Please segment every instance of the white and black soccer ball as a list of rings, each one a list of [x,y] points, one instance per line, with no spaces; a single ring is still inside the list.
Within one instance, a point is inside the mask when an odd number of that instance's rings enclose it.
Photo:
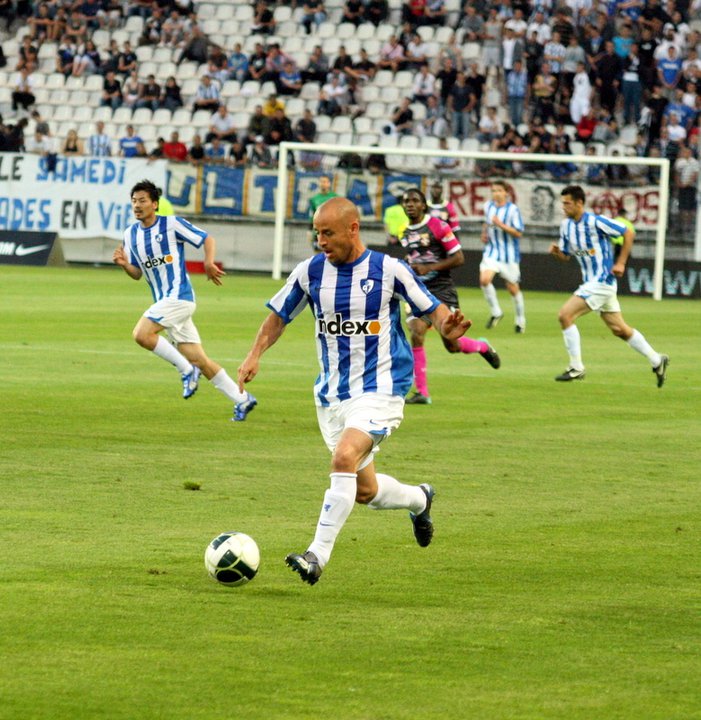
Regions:
[[[226,586],[240,586],[246,584],[256,576],[260,563],[260,551],[255,541],[249,535],[235,531],[231,531],[220,534],[211,541],[205,551],[204,560],[205,566],[211,578]]]

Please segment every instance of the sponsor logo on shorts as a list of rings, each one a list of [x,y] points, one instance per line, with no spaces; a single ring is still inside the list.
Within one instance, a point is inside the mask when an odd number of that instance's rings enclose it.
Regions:
[[[367,336],[378,335],[381,329],[381,323],[377,320],[364,320],[360,321],[348,319],[344,320],[340,313],[336,313],[333,319],[328,321],[321,319],[317,319],[317,328],[318,334],[322,334],[334,336],[352,336],[363,335]]]

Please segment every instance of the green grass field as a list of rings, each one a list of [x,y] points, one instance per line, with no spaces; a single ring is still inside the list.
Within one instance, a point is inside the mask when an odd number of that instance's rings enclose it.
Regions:
[[[328,479],[328,454],[317,431],[311,388],[317,370],[310,315],[301,316],[264,358],[261,373],[251,387],[261,403],[246,423],[231,423],[229,402],[204,381],[196,397],[184,403],[176,370],[134,345],[130,331],[151,297],[143,281],[135,284],[117,269],[31,269],[0,266],[2,426],[0,461],[0,719],[216,720],[225,718],[377,720],[454,719],[701,719],[701,422],[701,302],[622,298],[625,318],[672,358],[667,385],[658,391],[646,360],[611,335],[593,314],[579,321],[588,378],[572,385],[552,381],[567,363],[556,313],[565,296],[527,292],[528,332],[513,334],[510,302],[500,289],[508,319],[493,331],[481,330],[488,310],[478,289],[461,290],[462,309],[502,354],[502,368],[495,372],[479,357],[449,356],[434,335],[427,346],[433,406],[407,406],[404,424],[381,451],[377,466],[406,482],[431,481],[437,489],[434,542],[427,550],[415,546],[407,514],[355,507],[319,584],[309,588],[283,564],[285,554],[307,548]],[[207,351],[234,375],[279,284],[266,278],[230,275],[221,289],[195,277],[199,306],[196,317]],[[242,589],[226,589],[207,578],[201,557],[210,538],[231,528],[250,533],[262,549],[259,577]]]

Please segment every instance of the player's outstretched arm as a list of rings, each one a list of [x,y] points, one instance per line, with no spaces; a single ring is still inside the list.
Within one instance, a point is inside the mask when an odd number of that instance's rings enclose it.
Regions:
[[[456,340],[463,336],[467,330],[471,327],[472,321],[464,318],[463,314],[459,309],[453,312],[450,311],[447,306],[441,304],[429,315],[433,324],[439,331],[442,336],[449,340]]]
[[[142,276],[142,272],[140,268],[130,264],[123,246],[121,245],[116,248],[113,254],[113,262],[124,269],[124,270],[132,279],[139,280]]]
[[[216,285],[223,285],[220,278],[226,274],[215,262],[216,244],[214,238],[209,234],[205,239],[203,246],[205,255],[204,262],[204,268],[207,279],[212,281]]]
[[[244,360],[238,369],[238,381],[239,389],[243,392],[245,383],[252,381],[258,375],[261,355],[276,342],[285,330],[286,324],[276,313],[271,312],[261,325],[256,336],[253,346]]]

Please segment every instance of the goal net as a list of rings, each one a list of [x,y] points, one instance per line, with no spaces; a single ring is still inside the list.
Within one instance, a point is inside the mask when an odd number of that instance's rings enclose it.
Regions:
[[[386,245],[387,237],[383,223],[384,213],[408,187],[420,187],[430,200],[429,187],[438,179],[443,187],[443,201],[453,202],[461,224],[460,239],[464,249],[481,249],[480,237],[484,203],[489,199],[492,180],[505,180],[524,217],[527,231],[521,244],[523,253],[546,254],[550,244],[558,239],[558,229],[563,216],[560,204],[560,192],[567,184],[580,184],[587,194],[587,209],[612,218],[618,217],[622,208],[636,229],[635,259],[649,258],[649,268],[632,279],[656,299],[662,299],[665,260],[685,259],[695,234],[687,226],[694,218],[683,217],[676,198],[670,203],[670,163],[668,159],[631,157],[619,152],[607,155],[605,146],[576,155],[537,154],[439,148],[416,147],[418,137],[400,138],[375,146],[286,143],[280,144],[276,201],[273,275],[277,280],[312,252],[311,199],[321,191],[322,175],[328,177],[331,191],[356,203],[361,216],[363,241],[369,245]]]

